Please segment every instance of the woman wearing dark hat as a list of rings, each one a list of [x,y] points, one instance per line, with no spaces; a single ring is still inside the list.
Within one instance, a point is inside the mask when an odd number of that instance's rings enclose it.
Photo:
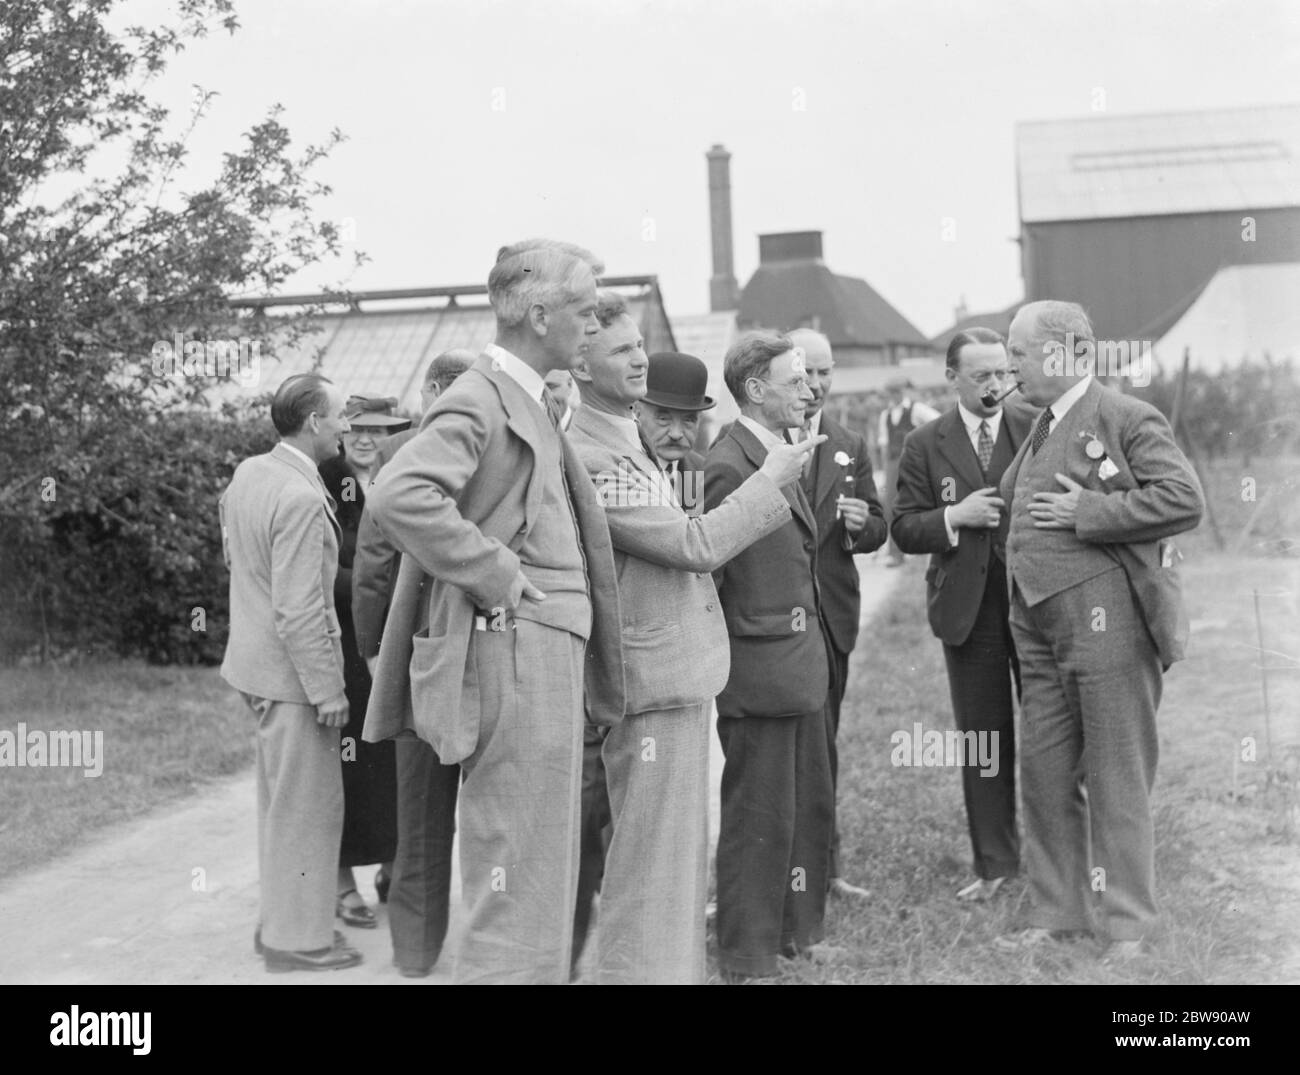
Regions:
[[[373,929],[378,922],[374,911],[358,893],[352,867],[380,863],[374,882],[381,901],[385,901],[396,847],[396,777],[393,741],[366,743],[361,739],[372,680],[357,647],[351,608],[351,574],[365,491],[378,460],[378,446],[385,436],[410,427],[410,421],[393,415],[397,400],[351,397],[346,403],[351,432],[345,435],[343,453],[320,464],[319,470],[327,490],[335,500],[341,532],[339,567],[335,585],[335,604],[342,631],[345,689],[349,705],[349,721],[340,734],[345,810],[339,862],[337,915],[348,925]]]

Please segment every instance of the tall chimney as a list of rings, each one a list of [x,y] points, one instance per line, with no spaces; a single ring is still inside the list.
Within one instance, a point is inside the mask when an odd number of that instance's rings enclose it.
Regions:
[[[739,290],[734,271],[729,161],[732,155],[720,144],[715,144],[707,153],[708,167],[713,273],[710,279],[710,309],[715,312],[737,309]]]

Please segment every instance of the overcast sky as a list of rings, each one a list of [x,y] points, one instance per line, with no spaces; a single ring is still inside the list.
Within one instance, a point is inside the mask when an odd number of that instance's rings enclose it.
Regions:
[[[237,5],[242,28],[193,45],[154,88],[154,97],[184,115],[195,83],[221,94],[192,143],[193,168],[204,175],[276,101],[298,144],[321,140],[334,125],[350,136],[318,173],[335,189],[322,212],[346,224],[372,261],[347,281],[355,290],[484,282],[499,244],[538,234],[577,241],[601,254],[611,275],[658,273],[670,316],[707,311],[711,266],[705,151],[717,141],[731,150],[736,273],[742,286],[756,265],[759,232],[822,229],[826,262],[836,272],[864,277],[928,336],[945,328],[961,295],[973,311],[1000,308],[1021,297],[1014,147],[1016,121],[1111,114],[1207,109],[1300,100],[1300,4],[1293,0],[905,0],[676,0],[245,0]],[[163,0],[127,0],[127,21],[162,22],[173,6]],[[312,291],[344,279],[341,265],[310,270],[293,287]],[[943,241],[943,218],[955,221],[956,241]]]

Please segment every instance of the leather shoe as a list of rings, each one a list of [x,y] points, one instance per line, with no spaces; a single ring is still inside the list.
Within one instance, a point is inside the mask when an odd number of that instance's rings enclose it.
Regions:
[[[849,956],[848,949],[823,942],[818,942],[803,948],[792,946],[786,948],[781,952],[782,956],[788,959],[803,958],[815,964],[821,965],[845,962]]]
[[[374,911],[364,901],[354,888],[339,895],[336,907],[336,914],[345,924],[358,928],[377,929],[378,921]],[[355,896],[357,902],[349,902],[349,896]]]
[[[955,898],[964,902],[984,902],[992,899],[1006,880],[1005,876],[991,879],[979,879],[958,891]]]
[[[831,894],[839,897],[864,899],[870,897],[869,890],[853,884],[841,877],[835,877],[830,880],[829,890]]]
[[[259,925],[255,928],[254,943],[254,951],[259,956],[264,955],[266,949],[261,940],[261,926]],[[333,930],[333,941],[336,946],[346,945],[346,940],[344,935],[341,931]]]
[[[1033,927],[997,936],[993,942],[995,947],[1005,952],[1025,952],[1041,947],[1050,942],[1068,942],[1076,940],[1085,935],[1084,931],[1066,930],[1050,930],[1040,927]]]
[[[280,973],[296,971],[324,971],[344,969],[362,963],[362,954],[348,945],[337,943],[330,948],[308,951],[285,951],[264,947],[263,954],[266,970],[273,973]]]

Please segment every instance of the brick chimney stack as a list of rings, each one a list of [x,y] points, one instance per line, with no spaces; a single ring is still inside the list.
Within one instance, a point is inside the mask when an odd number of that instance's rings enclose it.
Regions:
[[[715,144],[707,153],[708,167],[713,274],[710,279],[710,310],[716,312],[736,309],[739,301],[739,290],[734,271],[730,179],[729,165],[731,154],[720,144]]]

